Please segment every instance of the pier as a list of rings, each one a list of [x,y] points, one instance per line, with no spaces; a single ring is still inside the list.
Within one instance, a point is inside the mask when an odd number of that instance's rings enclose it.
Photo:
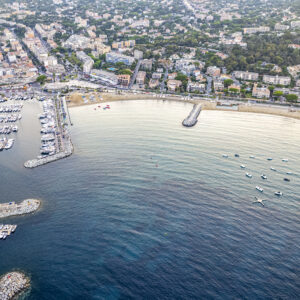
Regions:
[[[31,213],[35,211],[40,207],[41,201],[36,199],[27,199],[18,204],[14,202],[12,202],[0,204],[0,218],[4,218],[6,217],[20,215],[27,214]]]
[[[0,299],[3,300],[9,300],[14,298],[30,286],[30,280],[23,273],[17,272],[11,272],[6,274],[0,278]]]
[[[187,118],[184,119],[182,123],[184,125],[182,126],[190,127],[194,126],[197,122],[198,117],[201,111],[201,104],[194,104],[192,111],[190,113]]]

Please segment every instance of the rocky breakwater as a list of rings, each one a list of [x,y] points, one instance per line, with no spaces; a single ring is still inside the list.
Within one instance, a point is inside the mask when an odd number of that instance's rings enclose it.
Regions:
[[[0,204],[0,218],[4,218],[6,217],[18,215],[27,214],[34,212],[40,207],[41,203],[41,201],[36,199],[27,199],[18,204],[14,202],[11,202]]]
[[[29,278],[25,276],[26,275],[20,272],[11,272],[6,274],[0,278],[0,300],[7,300],[15,298],[17,296],[24,291],[30,287],[30,282]]]

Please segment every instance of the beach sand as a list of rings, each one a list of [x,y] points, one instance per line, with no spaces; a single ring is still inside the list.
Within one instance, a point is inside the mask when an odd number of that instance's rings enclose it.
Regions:
[[[300,110],[291,111],[289,107],[271,105],[259,104],[254,104],[242,103],[238,105],[238,109],[231,109],[227,107],[222,108],[216,105],[216,101],[202,100],[192,100],[183,99],[183,97],[169,96],[165,96],[165,98],[158,97],[153,97],[152,94],[142,94],[136,93],[137,94],[129,93],[131,94],[121,93],[101,93],[97,92],[83,93],[74,92],[66,96],[68,107],[72,107],[85,105],[89,105],[108,102],[118,101],[141,100],[161,100],[176,101],[192,103],[202,103],[202,110],[214,110],[235,111],[253,113],[258,113],[275,115],[298,119],[300,119]]]

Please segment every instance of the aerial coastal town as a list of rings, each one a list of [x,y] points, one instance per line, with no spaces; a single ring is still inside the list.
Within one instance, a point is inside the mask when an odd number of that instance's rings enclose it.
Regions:
[[[44,165],[72,155],[74,150],[69,131],[72,121],[67,107],[85,104],[96,104],[113,100],[146,99],[154,98],[190,102],[194,104],[190,113],[181,123],[188,127],[194,126],[202,109],[228,109],[251,112],[272,113],[300,119],[300,4],[298,0],[279,1],[199,0],[124,1],[44,0],[15,1],[2,0],[0,11],[0,151],[12,149],[18,132],[23,108],[27,101],[41,102],[42,112],[37,117],[40,123],[41,143],[38,156],[24,162],[24,167],[30,169]],[[10,272],[0,278],[0,299],[12,299],[30,286],[30,279],[20,272]],[[40,208],[41,200],[27,199],[20,203],[10,202],[0,204],[0,218],[33,213]],[[12,237],[18,225],[0,224],[0,242]],[[109,104],[102,109],[111,109]]]

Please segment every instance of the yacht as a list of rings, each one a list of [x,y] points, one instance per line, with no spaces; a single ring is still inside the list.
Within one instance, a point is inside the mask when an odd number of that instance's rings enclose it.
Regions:
[[[258,186],[256,186],[256,190],[260,191],[258,192],[263,192],[263,188],[262,188]]]
[[[268,161],[272,161],[274,159],[270,158],[267,158]]]
[[[245,165],[241,165],[240,168],[245,169],[246,168]]]
[[[262,173],[261,178],[265,180],[266,178],[267,180],[267,177],[264,173],[263,175]]]
[[[290,182],[290,179],[288,178],[284,178],[284,181]]]
[[[8,140],[4,148],[7,150],[11,148],[12,148],[14,141],[14,139],[8,139]]]
[[[274,193],[276,194],[274,195],[278,196],[282,196],[284,194],[282,192],[278,191]]]
[[[288,162],[288,159],[282,159],[283,162]]]
[[[226,154],[221,155],[225,158],[228,158],[228,155]]]
[[[253,159],[256,157],[252,155],[251,154],[250,158]]]
[[[286,172],[287,175],[292,175],[292,172]]]
[[[252,175],[248,173],[244,174],[247,176],[245,177],[252,178]]]
[[[271,167],[270,170],[275,171],[277,171],[275,168]]]
[[[18,126],[13,126],[12,129],[13,132],[17,132],[18,130]]]

